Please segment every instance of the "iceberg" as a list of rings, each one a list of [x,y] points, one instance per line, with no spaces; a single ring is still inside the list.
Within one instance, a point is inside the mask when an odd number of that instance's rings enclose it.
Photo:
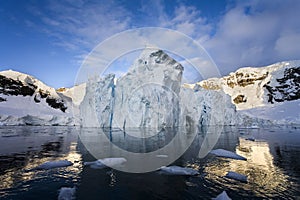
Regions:
[[[160,155],[156,155],[156,157],[161,158],[168,158],[168,155],[162,154],[158,154]]]
[[[35,168],[36,169],[40,170],[41,169],[46,169],[44,170],[55,168],[65,167],[73,165],[73,163],[67,160],[61,160],[57,161],[48,161],[40,165]]]
[[[192,85],[186,84],[182,85],[182,75],[184,70],[181,64],[176,61],[163,51],[158,49],[147,49],[147,47],[135,61],[126,74],[119,78],[115,78],[114,74],[109,74],[105,77],[101,78],[96,77],[90,78],[87,84],[86,93],[80,105],[80,116],[83,127],[111,127],[123,129],[137,127],[143,127],[159,129],[170,127],[202,125],[233,125],[244,121],[237,115],[235,107],[230,101],[230,97],[220,90],[207,90],[196,84]]]
[[[196,170],[191,168],[176,166],[170,166],[168,167],[162,167],[161,166],[160,171],[162,174],[173,175],[199,175],[199,172]]]
[[[237,154],[233,152],[222,149],[218,149],[210,151],[210,153],[215,155],[219,157],[230,158],[240,160],[246,160],[244,161],[248,160],[244,157]]]
[[[247,182],[247,176],[241,174],[231,171],[229,171],[226,175],[225,177],[228,178],[236,180],[243,182]]]
[[[74,194],[75,196],[76,189],[74,186],[73,188],[67,187],[62,187],[59,191],[58,200],[70,200],[75,199]]]
[[[103,159],[99,159],[95,161],[89,162],[84,162],[85,167],[86,166],[89,166],[94,169],[101,169],[109,167],[119,166],[123,164],[128,161],[124,158],[105,158]]]
[[[227,195],[226,191],[224,191],[215,198],[212,199],[214,200],[231,200],[231,198]]]

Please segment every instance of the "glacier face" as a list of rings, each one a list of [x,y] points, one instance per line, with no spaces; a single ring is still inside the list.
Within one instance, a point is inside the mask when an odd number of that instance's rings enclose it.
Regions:
[[[236,112],[234,105],[231,104],[229,96],[222,91],[207,90],[196,85],[192,87],[181,85],[182,74],[184,69],[180,64],[161,50],[155,49],[145,49],[129,70],[127,74],[115,81],[114,75],[109,75],[103,78],[94,78],[89,80],[86,94],[80,106],[82,122],[83,126],[92,127],[117,127],[123,129],[130,127],[148,127],[160,129],[166,127],[204,125],[233,125],[241,122],[240,117]]]

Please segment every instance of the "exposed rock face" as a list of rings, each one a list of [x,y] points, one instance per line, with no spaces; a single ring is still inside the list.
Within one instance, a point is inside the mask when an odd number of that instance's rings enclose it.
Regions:
[[[26,85],[20,81],[5,77],[6,76],[0,75],[0,94],[9,95],[19,95],[28,96],[32,96],[37,88],[38,87],[34,85],[30,83],[29,83]]]
[[[236,104],[247,102],[247,98],[243,95],[239,95],[233,99],[233,102]]]
[[[254,85],[255,82],[263,80],[268,76],[268,72],[262,74],[250,72],[251,73],[235,72],[237,73],[232,74],[229,76],[223,78],[226,82],[226,83],[229,87],[233,88],[237,86],[241,87],[245,87],[250,85]]]
[[[6,99],[1,97],[0,98],[0,102],[6,101]]]
[[[263,86],[267,89],[266,95],[269,97],[267,101],[271,103],[278,102],[288,101],[300,99],[300,67],[295,67],[293,68],[288,68],[284,70],[284,74],[282,78],[278,78],[272,82],[275,82],[271,85],[270,86],[270,82]]]

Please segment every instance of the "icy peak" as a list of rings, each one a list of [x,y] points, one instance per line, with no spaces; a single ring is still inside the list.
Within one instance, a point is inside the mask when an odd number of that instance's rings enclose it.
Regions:
[[[147,46],[142,52],[139,57],[135,60],[132,66],[130,67],[129,72],[132,73],[143,73],[146,71],[152,71],[156,69],[157,68],[172,68],[181,72],[182,74],[183,69],[182,65],[172,58],[166,53],[162,50],[156,47],[152,46]]]

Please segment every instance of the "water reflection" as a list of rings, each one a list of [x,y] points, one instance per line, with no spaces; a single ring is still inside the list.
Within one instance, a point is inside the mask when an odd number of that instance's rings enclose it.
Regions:
[[[207,174],[207,179],[220,185],[229,187],[236,192],[240,192],[242,190],[248,191],[252,196],[268,198],[278,197],[277,198],[287,197],[291,198],[297,187],[296,183],[290,181],[289,177],[284,171],[274,164],[274,157],[271,153],[270,145],[266,141],[260,140],[250,141],[245,139],[245,137],[239,137],[237,134],[238,142],[235,148],[235,152],[240,155],[247,158],[247,161],[242,161],[238,160],[217,158],[208,163],[204,170]],[[225,174],[229,171],[233,171],[248,176],[248,183],[246,184],[224,178]]]
[[[18,188],[17,191],[28,191],[31,187],[30,183],[34,181],[40,181],[46,178],[55,179],[65,178],[65,179],[77,177],[82,168],[81,161],[81,154],[76,150],[77,146],[77,134],[74,133],[72,128],[62,127],[4,127],[0,129],[0,184],[0,193],[3,198],[9,189]],[[73,166],[64,170],[59,168],[54,176],[49,175],[46,171],[33,171],[32,169],[47,161],[56,160],[67,159],[75,164]],[[7,137],[8,134],[14,137]]]
[[[241,131],[235,127],[215,127],[211,127],[176,129],[166,129],[156,134],[150,133],[150,137],[139,138],[118,130],[82,129],[71,127],[0,127],[0,194],[2,199],[37,199],[41,197],[45,199],[56,199],[58,189],[63,186],[70,187],[76,186],[76,193],[77,199],[96,199],[100,198],[107,199],[210,199],[224,190],[234,199],[255,198],[263,198],[268,199],[272,198],[289,199],[299,196],[300,164],[298,157],[300,152],[300,140],[299,129],[285,129],[245,130]],[[201,175],[195,177],[165,176],[155,172],[138,174],[121,172],[113,169],[96,170],[82,165],[83,161],[92,161],[96,159],[92,148],[95,145],[100,157],[125,157],[133,162],[126,167],[144,166],[163,165],[171,164],[198,169]],[[221,148],[235,152],[247,158],[247,161],[243,161],[218,158],[206,153],[212,148]],[[75,165],[65,168],[59,168],[50,170],[32,171],[31,169],[47,161],[65,159],[71,161]],[[227,171],[234,171],[248,176],[249,183],[241,183],[237,181],[224,178]],[[142,153],[148,155],[144,157],[131,157],[123,153],[124,150],[133,153]],[[246,137],[254,137],[257,141],[246,141]],[[161,148],[172,143],[175,144],[165,149]],[[183,155],[173,153],[183,151]]]

